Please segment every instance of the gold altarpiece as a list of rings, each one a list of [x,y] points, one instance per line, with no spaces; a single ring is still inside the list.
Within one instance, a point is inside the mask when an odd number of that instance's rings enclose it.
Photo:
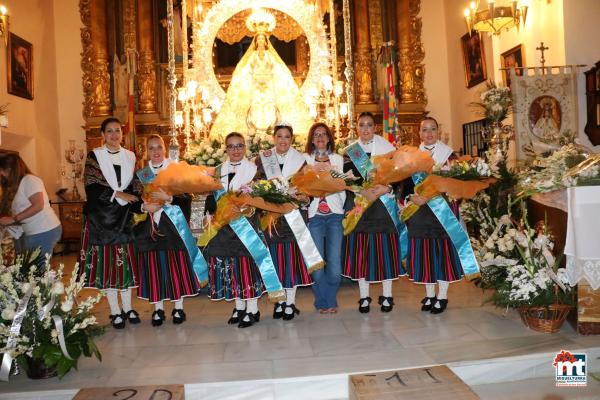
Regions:
[[[161,0],[80,0],[82,53],[81,63],[84,94],[83,113],[86,123],[85,127],[87,148],[92,149],[100,144],[99,124],[105,117],[115,115],[127,119],[127,81],[135,99],[135,136],[125,139],[137,143],[138,152],[142,151],[146,135],[158,133],[166,137],[169,133],[167,66],[161,56],[166,50],[164,40],[166,23],[161,18]],[[397,52],[399,81],[398,96],[398,115],[403,143],[418,143],[418,122],[426,113],[426,97],[424,87],[424,52],[421,40],[420,0],[350,0],[351,44],[353,63],[354,105],[356,114],[366,110],[382,115],[381,102],[384,83],[378,81],[377,56],[383,43],[393,41]],[[310,65],[308,43],[300,26],[284,13],[277,13],[278,27],[273,35],[284,42],[295,41],[295,65],[287,64],[299,85],[306,76]],[[230,44],[239,43],[245,34],[243,24],[249,9],[230,18],[220,29],[217,36],[220,41]],[[343,79],[344,47],[343,33],[339,33],[335,51],[339,77]],[[216,66],[215,73],[222,88],[227,90],[233,68],[229,66]],[[332,0],[334,4],[336,32],[343,32],[342,0]],[[175,70],[180,81],[182,73],[182,64],[180,59]],[[198,0],[206,11],[214,1]],[[312,3],[328,3],[324,1],[307,0]]]

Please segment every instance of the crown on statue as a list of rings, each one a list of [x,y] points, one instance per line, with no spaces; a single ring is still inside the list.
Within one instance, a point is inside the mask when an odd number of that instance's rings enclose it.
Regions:
[[[276,23],[276,19],[274,15],[261,8],[259,9],[254,9],[251,15],[247,18],[246,23],[247,28],[252,32],[257,33],[270,33],[275,27]]]

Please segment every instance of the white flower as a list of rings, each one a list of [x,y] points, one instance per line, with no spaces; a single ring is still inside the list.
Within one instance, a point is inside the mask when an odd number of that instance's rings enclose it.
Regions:
[[[7,308],[3,310],[1,314],[2,318],[6,321],[10,321],[14,319],[15,315],[15,310],[11,308]]]
[[[55,282],[53,285],[51,290],[52,294],[59,295],[63,294],[64,292],[64,286],[62,282]]]
[[[211,158],[211,160],[210,158],[207,162],[207,165],[211,165],[211,166],[215,164],[216,162],[215,160]]]
[[[67,300],[63,302],[61,306],[61,310],[64,312],[70,312],[73,306],[73,301],[71,300]]]
[[[53,338],[57,338],[58,336],[58,331],[56,329],[52,329],[51,333],[51,337]]]
[[[493,249],[495,247],[494,244],[493,240],[490,238],[489,237],[485,244],[485,248],[486,247],[489,249]]]
[[[31,288],[31,284],[28,282],[24,282],[21,287],[23,293],[24,293],[28,292]]]

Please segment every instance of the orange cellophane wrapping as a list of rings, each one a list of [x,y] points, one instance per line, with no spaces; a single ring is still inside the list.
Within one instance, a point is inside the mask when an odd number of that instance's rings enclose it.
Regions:
[[[432,197],[428,193],[435,190],[438,193],[444,193],[452,200],[467,199],[471,199],[478,193],[496,182],[496,178],[491,177],[477,180],[461,180],[449,177],[444,177],[436,175],[429,175],[423,182],[421,185],[427,184],[423,189],[425,194],[421,195],[428,197]]]
[[[217,201],[217,209],[215,214],[203,233],[198,239],[198,245],[202,247],[206,246],[217,234],[220,229],[231,222],[243,216],[247,217],[252,215],[256,208],[261,209],[273,214],[273,223],[276,221],[277,217],[289,212],[296,208],[296,205],[288,203],[282,204],[276,204],[268,202],[261,198],[257,197],[253,197],[245,193],[228,192]]]
[[[469,199],[473,198],[476,194],[485,189],[496,182],[496,178],[491,177],[478,180],[461,180],[453,178],[436,175],[428,175],[421,183],[415,186],[415,193],[426,198],[430,199],[443,193],[447,195],[452,200]],[[419,206],[411,202],[401,213],[402,220],[406,222],[419,208]]]
[[[434,162],[429,153],[421,151],[416,147],[410,146],[402,146],[396,150],[383,155],[372,157],[373,166],[372,175],[370,181],[374,184],[381,184],[386,185],[404,180],[417,172],[424,172],[428,173],[433,169]]]
[[[186,193],[205,193],[217,190],[222,189],[222,184],[218,180],[214,178],[214,168],[210,167],[191,165],[187,164],[184,160],[180,162],[169,164],[166,169],[159,172],[156,178],[150,186],[156,188],[161,188],[166,192],[172,195],[176,195]]]
[[[324,197],[328,195],[348,189],[343,178],[334,178],[328,170],[317,171],[314,166],[306,165],[291,178],[290,182],[292,186],[296,188],[298,192],[315,197]]]

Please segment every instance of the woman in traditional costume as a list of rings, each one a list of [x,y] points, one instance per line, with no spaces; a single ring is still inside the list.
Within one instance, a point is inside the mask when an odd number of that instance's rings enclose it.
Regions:
[[[139,208],[138,196],[141,188],[138,180],[134,178],[135,165],[136,159],[134,153],[121,147],[122,133],[120,120],[112,117],[104,120],[101,125],[101,134],[105,144],[93,150],[87,156],[84,173],[84,180],[87,201],[84,206],[85,221],[82,236],[82,247],[79,262],[85,275],[85,287],[105,290],[111,312],[110,318],[114,329],[124,329],[126,319],[133,324],[140,323],[139,315],[131,306],[131,288],[138,286],[135,274],[136,266],[136,253],[133,242],[131,217],[134,210]],[[118,292],[121,292],[122,310],[118,302]]]
[[[238,324],[239,329],[251,326],[260,320],[260,313],[258,309],[258,299],[265,291],[261,272],[255,258],[261,249],[267,254],[260,254],[261,258],[271,260],[268,251],[258,236],[256,230],[246,217],[241,217],[220,229],[204,248],[204,252],[208,263],[208,274],[209,294],[210,300],[218,300],[235,301],[235,307],[227,324]],[[239,133],[233,132],[226,136],[225,142],[228,159],[217,169],[216,173],[225,189],[216,192],[207,198],[205,208],[209,219],[217,213],[217,202],[226,192],[239,190],[242,186],[250,183],[256,175],[256,165],[245,157],[246,147],[244,137]]]
[[[343,231],[342,222],[344,214],[344,204],[347,194],[343,191],[319,198],[313,198],[308,209],[309,222],[308,226],[315,244],[321,255],[326,261],[325,267],[311,273],[314,283],[312,287],[315,299],[314,306],[321,313],[336,313],[338,305],[336,298],[338,288],[341,280]],[[315,169],[328,171],[333,170],[343,172],[343,156],[334,153],[335,147],[334,137],[330,129],[326,124],[319,122],[310,127],[305,150],[305,157],[309,165],[313,165]]]
[[[359,309],[360,313],[369,313],[372,299],[369,295],[369,283],[382,282],[383,292],[378,301],[382,312],[389,312],[393,309],[392,282],[401,275],[401,262],[402,258],[399,243],[401,224],[398,215],[398,209],[392,187],[378,184],[362,190],[360,194],[373,204],[364,213],[353,231],[345,237],[343,251],[345,263],[343,275],[358,282],[360,294]],[[380,136],[375,134],[375,125],[374,116],[368,112],[362,112],[358,118],[358,127],[359,139],[345,149],[346,156],[344,166],[344,173],[351,170],[356,177],[360,177],[356,184],[362,184],[372,168],[371,157],[388,153],[395,150],[394,146]],[[349,210],[354,206],[355,196],[353,192],[348,192],[345,209]]]
[[[196,296],[200,286],[199,277],[196,272],[206,271],[206,263],[187,224],[191,213],[191,196],[186,194],[171,196],[161,189],[150,193],[149,198],[145,199],[142,210],[149,213],[145,220],[135,226],[134,233],[138,251],[138,297],[145,299],[154,305],[155,310],[152,315],[152,326],[160,326],[166,318],[164,310],[164,299],[175,303],[171,314],[173,323],[180,324],[186,320],[186,315],[183,309],[183,297]],[[168,167],[173,161],[169,158],[165,158],[165,143],[159,135],[150,135],[147,140],[148,166],[138,171],[137,176],[143,184],[150,185],[159,173]]]
[[[414,186],[423,179],[422,174],[417,174],[401,183],[402,196],[420,207],[406,222],[408,233],[408,243],[407,271],[410,279],[416,283],[425,285],[426,295],[421,302],[421,310],[437,314],[441,313],[446,309],[448,302],[447,292],[450,283],[460,280],[463,274],[460,257],[455,247],[454,242],[447,232],[447,228],[440,221],[448,221],[456,224],[462,229],[458,221],[458,206],[456,202],[448,204],[442,196],[436,196],[433,200],[414,193]],[[420,150],[430,153],[436,165],[442,167],[448,164],[453,157],[453,150],[448,146],[439,140],[438,122],[433,118],[427,117],[420,124]],[[440,202],[437,207],[433,207],[432,201]],[[436,296],[436,283],[438,287],[438,292]]]
[[[296,288],[313,284],[310,274],[313,270],[323,267],[323,261],[310,234],[301,211],[295,209],[290,212],[278,218],[274,226],[270,227],[264,234],[280,281],[286,293],[286,300],[277,302],[274,307],[273,318],[278,319],[291,320],[300,313],[295,304]],[[280,123],[275,127],[273,138],[275,147],[271,150],[264,151],[256,158],[257,172],[257,179],[280,179],[287,180],[304,166],[306,161],[303,155],[290,146],[294,140],[292,127],[288,124]]]

